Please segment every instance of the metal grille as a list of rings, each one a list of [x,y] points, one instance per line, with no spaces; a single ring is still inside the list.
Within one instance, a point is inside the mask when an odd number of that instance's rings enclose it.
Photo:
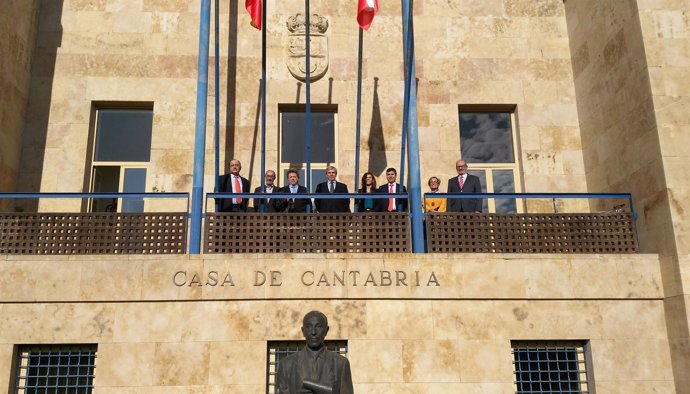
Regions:
[[[586,352],[586,345],[581,342],[551,342],[547,341],[527,342],[519,342],[515,341],[512,343],[514,360],[516,393],[520,394],[539,393],[589,393],[589,385],[587,377]]]
[[[352,213],[314,214],[281,213],[273,214],[251,213],[207,213],[205,229],[205,253],[261,253],[337,252],[343,253],[364,252],[407,252],[409,248],[409,228],[407,213]]]
[[[278,394],[279,390],[276,386],[276,378],[279,362],[283,359],[293,353],[295,353],[306,345],[306,341],[269,341],[267,349],[267,394]],[[326,340],[325,344],[328,350],[335,352],[346,357],[348,352],[348,345],[346,340]]]
[[[15,393],[29,394],[50,393],[72,393],[77,394],[92,393],[96,354],[96,345],[32,345],[19,347],[16,362],[16,370]]]
[[[524,253],[637,253],[637,246],[632,213],[592,214],[489,214],[467,213],[429,213],[427,217],[427,227],[429,252]]]
[[[0,215],[0,254],[160,254],[185,253],[186,243],[186,213],[18,213]]]

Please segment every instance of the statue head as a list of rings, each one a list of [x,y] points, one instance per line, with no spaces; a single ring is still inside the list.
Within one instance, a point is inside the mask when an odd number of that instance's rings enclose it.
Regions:
[[[327,318],[324,314],[318,311],[310,311],[303,317],[302,331],[308,347],[312,350],[320,350],[324,345],[324,341],[329,329]]]

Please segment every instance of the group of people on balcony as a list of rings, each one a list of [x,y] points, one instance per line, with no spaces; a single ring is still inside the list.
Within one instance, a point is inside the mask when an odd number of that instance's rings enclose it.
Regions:
[[[268,196],[254,199],[254,210],[272,213],[281,212],[297,213],[316,212],[325,213],[350,212],[350,204],[348,198],[315,198],[313,204],[311,198],[273,198]],[[482,212],[482,199],[464,199],[426,198],[424,203],[425,211],[430,212]],[[386,169],[386,183],[377,188],[375,176],[370,172],[363,173],[359,194],[407,194],[405,186],[397,183],[397,170],[391,167]],[[299,173],[295,168],[287,171],[288,185],[281,188],[275,184],[277,174],[272,169],[265,172],[265,193],[260,186],[254,189],[255,194],[271,194],[275,193],[292,194],[307,194],[307,188],[299,184]],[[362,197],[354,200],[358,212],[390,212],[407,211],[408,203],[406,198]],[[456,161],[457,176],[448,180],[448,193],[482,193],[482,187],[478,177],[467,173],[467,163],[463,160]],[[240,175],[241,165],[240,160],[232,159],[228,166],[229,173],[219,178],[220,193],[248,193],[250,189],[250,181]],[[321,194],[331,193],[342,194],[349,193],[347,185],[336,180],[338,170],[333,165],[326,168],[326,181],[317,185],[314,193]],[[249,198],[222,198],[219,207],[220,212],[248,212]],[[431,176],[428,183],[431,193],[440,193],[440,178]]]

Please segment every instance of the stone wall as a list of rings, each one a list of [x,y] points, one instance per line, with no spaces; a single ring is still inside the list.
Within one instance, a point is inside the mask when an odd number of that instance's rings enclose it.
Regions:
[[[679,393],[689,392],[690,384],[685,373],[690,357],[686,281],[688,262],[687,216],[681,202],[687,191],[686,150],[680,148],[687,142],[688,117],[687,113],[688,100],[682,88],[687,85],[688,57],[688,32],[687,5],[682,2],[594,1],[567,1],[566,7],[584,155],[589,190],[608,188],[617,191],[633,193],[639,217],[638,226],[641,250],[660,253],[670,342],[672,346],[676,386]]]
[[[41,32],[24,145],[22,189],[38,191],[82,191],[88,177],[89,138],[93,101],[154,102],[154,123],[151,161],[146,191],[189,191],[192,172],[199,14],[198,5],[194,1],[105,0],[101,1],[45,1],[41,14]],[[415,21],[421,173],[424,185],[431,174],[446,179],[454,175],[454,162],[459,156],[458,104],[515,104],[521,176],[519,189],[532,192],[585,192],[584,173],[564,8],[560,0],[525,1],[493,0],[478,5],[472,1],[442,2],[428,1],[415,3]],[[382,182],[386,166],[400,167],[400,156],[403,101],[403,54],[400,4],[393,3],[382,6],[370,30],[364,34],[361,155],[360,172],[372,170]],[[221,94],[221,162],[233,157],[239,158],[254,187],[260,183],[260,98],[261,33],[250,25],[242,3],[234,6],[221,5]],[[357,45],[356,9],[349,0],[312,2],[311,11],[328,19],[327,39],[329,67],[324,77],[311,85],[312,104],[338,105],[336,148],[340,180],[354,186]],[[305,102],[305,86],[291,75],[286,65],[288,36],[287,18],[303,11],[303,4],[289,0],[279,0],[268,10],[267,37],[268,85],[266,159],[267,168],[277,168],[279,106]],[[213,112],[208,113],[205,190],[213,190]],[[41,209],[79,209],[79,203],[45,203]],[[209,110],[212,106],[213,84],[210,80]]]
[[[12,351],[14,344],[51,343],[98,343],[95,389],[102,393],[157,392],[265,392],[267,341],[300,339],[300,319],[308,310],[317,309],[328,314],[330,326],[329,339],[347,339],[355,389],[360,393],[406,392],[425,393],[448,392],[514,393],[511,340],[588,340],[592,358],[590,368],[598,391],[617,393],[674,391],[657,257],[653,255],[602,256],[520,255],[505,256],[487,255],[281,255],[263,255],[139,257],[7,257],[0,262],[2,278],[15,278],[12,286],[0,286],[0,371],[0,387],[8,387]],[[346,271],[344,285],[332,281],[330,272]],[[397,271],[407,273],[406,285],[395,281]],[[381,272],[393,272],[392,284],[382,279]],[[257,270],[266,274],[266,281],[257,280]],[[355,285],[350,271],[362,275]],[[215,285],[208,273],[219,272]],[[229,272],[233,282],[221,283]],[[329,284],[318,279],[325,271]]]
[[[667,304],[669,328],[669,339],[673,352],[677,393],[690,393],[690,379],[685,372],[690,364],[690,333],[688,329],[690,312],[688,308],[690,297],[688,274],[690,270],[690,234],[687,229],[690,221],[685,205],[688,194],[689,177],[687,169],[687,163],[690,155],[685,147],[690,140],[690,116],[688,112],[690,105],[690,96],[687,91],[689,84],[687,76],[690,71],[690,24],[688,3],[673,0],[662,5],[644,2],[638,4],[642,34],[646,51],[646,61],[650,77],[650,83],[661,154],[660,159],[663,164],[663,179],[666,188],[653,197],[670,212],[670,219],[665,224],[673,229],[665,233],[670,250],[661,252],[666,255],[663,274],[667,295]]]
[[[37,24],[38,0],[7,0],[0,4],[0,67],[0,125],[0,192],[17,192],[17,178],[19,171],[22,133],[29,94],[30,68]],[[0,200],[0,211],[10,208],[10,202],[6,200]]]

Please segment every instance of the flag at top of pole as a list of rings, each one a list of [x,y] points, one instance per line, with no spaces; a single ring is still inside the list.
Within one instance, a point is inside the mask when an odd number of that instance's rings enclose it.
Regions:
[[[370,26],[373,21],[375,15],[378,11],[378,0],[358,0],[358,4],[357,19],[358,23],[363,30],[368,30]]]
[[[251,25],[257,29],[261,31],[262,25],[261,27],[262,21],[262,0],[245,0],[245,7],[249,14],[251,18]]]

